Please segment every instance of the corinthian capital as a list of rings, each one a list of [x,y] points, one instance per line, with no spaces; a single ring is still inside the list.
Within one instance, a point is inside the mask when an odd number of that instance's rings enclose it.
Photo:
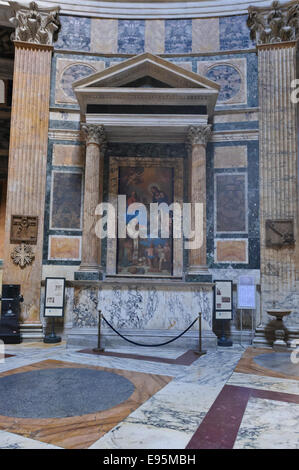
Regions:
[[[187,145],[191,146],[196,144],[200,144],[206,146],[211,136],[212,131],[211,129],[211,125],[203,125],[201,126],[190,126],[188,130],[187,139]]]
[[[107,143],[105,130],[103,125],[91,124],[81,124],[81,129],[85,136],[86,141],[86,145],[91,144],[96,144],[103,148],[105,147]]]
[[[299,28],[299,5],[297,0],[282,5],[277,1],[273,1],[272,5],[266,8],[262,7],[255,7],[251,6],[247,9],[249,13],[247,23],[250,30],[251,39],[256,41],[257,44],[267,44],[295,40],[298,38]]]
[[[9,20],[15,27],[15,32],[12,38],[13,40],[44,45],[52,45],[55,40],[56,42],[61,26],[59,16],[60,6],[49,8],[39,8],[35,2],[32,2],[28,5],[24,5],[14,1],[8,1],[15,15]]]

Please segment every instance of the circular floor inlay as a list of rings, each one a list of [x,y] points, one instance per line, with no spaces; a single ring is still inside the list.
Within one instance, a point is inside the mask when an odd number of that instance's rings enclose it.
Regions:
[[[254,357],[254,362],[259,365],[265,368],[281,373],[288,375],[297,376],[299,377],[299,364],[292,363],[291,358],[291,352],[274,352],[272,353],[268,353],[259,355]]]
[[[94,369],[82,368],[54,368],[18,373],[0,378],[0,415],[22,418],[58,418],[76,416],[106,410],[127,400],[135,390],[134,385],[126,378],[118,374]]]

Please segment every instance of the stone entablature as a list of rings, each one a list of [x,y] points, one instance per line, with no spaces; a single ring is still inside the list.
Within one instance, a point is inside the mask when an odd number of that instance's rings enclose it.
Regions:
[[[258,45],[262,44],[277,43],[295,40],[298,38],[299,28],[299,4],[297,0],[282,4],[275,0],[270,7],[264,8],[260,8],[251,6],[248,10],[249,14],[247,23],[250,30],[251,39],[256,41]]]

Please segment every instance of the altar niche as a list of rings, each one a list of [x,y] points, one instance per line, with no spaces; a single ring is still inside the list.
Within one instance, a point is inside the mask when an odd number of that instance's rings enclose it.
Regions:
[[[119,157],[110,157],[109,200],[117,214],[117,195],[126,196],[127,206],[135,202],[140,202],[147,208],[153,203],[165,203],[170,204],[174,202],[179,203],[182,208],[183,198],[183,158],[153,158],[133,157],[129,158]],[[107,274],[124,276],[159,277],[181,277],[183,272],[183,239],[173,239],[172,219],[170,215],[170,224],[169,237],[165,238],[159,235],[158,238],[141,238],[133,239],[128,236],[124,238],[107,238]],[[149,232],[149,218],[145,222]],[[127,224],[133,216],[127,215]],[[116,234],[118,229],[116,220]],[[139,225],[144,221],[139,220]]]

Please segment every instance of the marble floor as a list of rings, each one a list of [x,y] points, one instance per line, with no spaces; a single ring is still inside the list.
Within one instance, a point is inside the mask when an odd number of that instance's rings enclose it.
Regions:
[[[75,348],[66,348],[65,344],[51,346],[40,343],[25,343],[18,345],[7,345],[5,351],[6,357],[0,360],[0,392],[15,382],[22,388],[22,376],[30,384],[28,372],[34,377],[64,369],[67,373],[63,380],[57,374],[57,391],[70,390],[73,380],[72,369],[78,379],[83,376],[88,380],[89,372],[118,375],[132,384],[132,390],[119,402],[97,407],[96,394],[92,394],[92,409],[84,405],[85,411],[75,416],[69,410],[64,396],[57,416],[46,417],[40,411],[40,403],[32,404],[30,412],[26,413],[13,400],[19,402],[20,392],[11,395],[13,401],[6,407],[1,405],[0,428],[0,449],[13,449],[87,448],[96,449],[222,449],[299,448],[299,376],[284,374],[282,370],[271,370],[271,359],[255,362],[254,357],[273,352],[268,349],[245,348],[235,345],[231,348],[220,348],[208,351],[206,355],[199,357],[187,350],[158,348],[142,350],[131,347],[105,351],[105,354],[95,354]],[[57,400],[55,387],[41,387],[40,393],[48,393],[49,400]],[[39,401],[39,390],[35,390],[34,401]],[[78,387],[84,401],[84,389]],[[91,386],[98,387],[91,378]]]

